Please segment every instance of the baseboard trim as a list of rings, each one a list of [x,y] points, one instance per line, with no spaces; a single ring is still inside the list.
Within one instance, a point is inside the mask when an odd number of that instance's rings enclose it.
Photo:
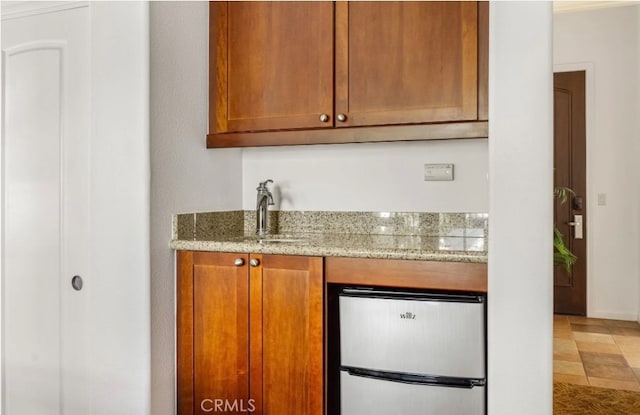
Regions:
[[[615,320],[636,321],[640,322],[640,314],[626,313],[608,312],[598,311],[594,311],[589,313],[587,317],[592,318],[611,319]]]

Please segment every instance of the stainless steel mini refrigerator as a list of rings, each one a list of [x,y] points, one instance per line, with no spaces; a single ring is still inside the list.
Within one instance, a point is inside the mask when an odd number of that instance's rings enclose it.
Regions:
[[[484,415],[486,411],[485,310],[486,299],[483,295],[450,294],[353,288],[344,288],[339,296],[340,334],[340,405],[342,415],[386,415],[391,414],[414,415],[434,414],[441,415]]]

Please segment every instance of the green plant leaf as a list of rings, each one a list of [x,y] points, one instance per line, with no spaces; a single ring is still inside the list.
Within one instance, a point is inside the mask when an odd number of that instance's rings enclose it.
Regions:
[[[576,262],[577,258],[566,246],[564,242],[562,233],[554,225],[554,265],[563,266],[569,274],[571,274],[572,268]]]
[[[553,238],[554,250],[554,265],[559,266],[563,266],[568,273],[571,274],[573,265],[577,262],[577,258],[565,244],[563,238],[562,234],[554,223],[554,234]],[[562,186],[556,186],[554,189],[554,196],[558,198],[561,204],[565,204],[570,196],[575,196],[575,192],[570,188]]]
[[[558,198],[561,204],[565,204],[568,199],[570,195],[575,197],[575,192],[571,189],[567,187],[560,186],[556,186],[555,188],[554,186],[554,196]]]

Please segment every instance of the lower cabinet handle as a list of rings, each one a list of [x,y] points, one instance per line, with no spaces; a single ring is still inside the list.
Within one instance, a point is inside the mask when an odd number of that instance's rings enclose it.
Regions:
[[[236,258],[238,259],[235,259],[234,265],[237,266],[243,266],[245,262],[244,263],[244,259],[240,258]]]
[[[252,259],[250,260],[250,264],[252,267],[256,267],[260,265],[260,261],[257,259]]]

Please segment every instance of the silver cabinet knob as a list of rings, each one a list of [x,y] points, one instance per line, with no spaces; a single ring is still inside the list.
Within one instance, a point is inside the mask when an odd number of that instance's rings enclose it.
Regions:
[[[252,259],[250,260],[250,264],[252,267],[256,267],[260,265],[260,261],[257,259]]]
[[[245,262],[244,259],[240,258],[236,258],[238,259],[235,259],[234,264],[236,266],[240,266],[244,265]]]
[[[319,119],[322,122],[328,122],[329,118],[329,116],[327,114],[323,113],[324,114],[320,114]]]
[[[336,118],[340,122],[345,122],[347,118],[345,114],[339,113]]]

